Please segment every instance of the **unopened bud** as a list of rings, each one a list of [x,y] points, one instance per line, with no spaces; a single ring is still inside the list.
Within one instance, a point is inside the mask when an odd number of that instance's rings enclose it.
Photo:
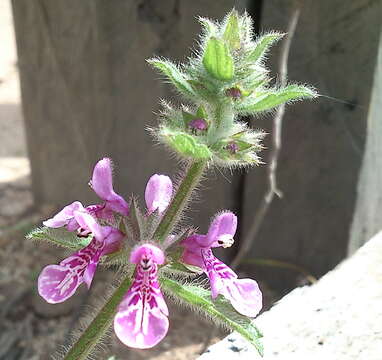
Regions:
[[[208,126],[208,124],[206,120],[202,118],[196,118],[192,120],[191,120],[188,125],[191,129],[200,130],[207,130]]]
[[[240,89],[236,87],[232,87],[234,88],[230,88],[225,91],[226,96],[230,97],[234,99],[238,99],[242,97],[242,93]]]
[[[237,143],[235,142],[231,142],[227,144],[225,148],[227,150],[232,154],[236,154],[239,150],[239,147]]]

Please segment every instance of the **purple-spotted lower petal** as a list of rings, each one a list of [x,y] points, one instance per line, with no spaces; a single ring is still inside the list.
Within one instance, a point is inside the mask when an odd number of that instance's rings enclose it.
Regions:
[[[38,281],[38,291],[41,296],[49,303],[53,304],[60,303],[64,301],[73,295],[78,287],[82,282],[82,281],[77,272],[71,271],[71,269],[64,266],[56,265],[47,265],[42,271],[39,276]]]
[[[150,301],[144,300],[144,294],[136,294],[135,297],[128,298],[121,303],[117,314],[114,320],[114,330],[119,339],[126,345],[130,347],[142,349],[150,348],[156,345],[164,338],[167,333],[169,325],[169,322],[166,314],[168,313],[167,307],[164,309],[160,307],[157,299],[153,299]]]
[[[104,158],[98,162],[94,168],[91,182],[91,186],[96,193],[100,198],[106,202],[107,208],[111,210],[119,213],[123,215],[127,216],[129,212],[128,204],[122,197],[114,192],[112,180],[112,166],[110,158]]]
[[[236,279],[231,282],[226,288],[228,292],[224,296],[229,299],[233,307],[240,313],[246,316],[251,317],[256,317],[262,308],[262,294],[256,281],[249,279]]]
[[[125,345],[136,348],[144,349],[153,347],[161,341],[167,333],[169,324],[168,317],[168,309],[162,295],[157,277],[158,268],[156,264],[164,262],[164,254],[160,249],[150,244],[146,244],[134,249],[130,258],[131,262],[137,264],[133,283],[120,305],[114,320],[114,329],[117,336]]]
[[[159,214],[164,212],[168,206],[171,200],[173,188],[171,179],[168,176],[155,174],[149,180],[146,186],[145,193],[145,199],[148,211],[151,213],[158,210]]]
[[[68,230],[71,231],[77,230],[78,226],[77,222],[73,219],[74,217],[74,211],[85,211],[84,206],[78,201],[73,202],[73,203],[66,206],[52,218],[45,221],[43,223],[46,227],[55,228],[62,227],[68,225]]]
[[[103,243],[93,239],[91,243],[86,247],[76,252],[64,260],[58,265],[49,265],[44,268],[40,274],[38,280],[38,292],[48,303],[59,303],[64,301],[73,295],[80,284],[81,285],[84,281],[89,288],[90,286],[103,249]]]
[[[255,317],[260,311],[262,307],[262,294],[255,280],[249,279],[238,279],[236,273],[225,264],[215,257],[210,249],[206,250],[200,250],[204,261],[205,270],[210,281],[212,298],[216,298],[220,294],[230,301],[233,307],[240,313],[249,317]]]

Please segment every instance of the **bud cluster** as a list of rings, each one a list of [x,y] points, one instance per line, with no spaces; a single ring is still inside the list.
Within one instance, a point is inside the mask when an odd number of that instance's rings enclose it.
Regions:
[[[241,16],[233,9],[221,23],[213,22],[204,18],[199,19],[203,29],[199,50],[194,57],[190,58],[187,64],[177,65],[165,59],[152,58],[148,62],[161,72],[190,105],[177,108],[164,103],[159,128],[154,130],[155,136],[182,158],[191,159],[203,159],[220,166],[246,166],[261,163],[257,153],[261,148],[262,132],[250,129],[247,124],[238,120],[240,116],[251,115],[271,110],[283,103],[318,96],[311,88],[302,85],[290,84],[283,88],[271,86],[268,70],[263,66],[265,55],[273,43],[282,38],[283,34],[276,32],[266,33],[253,41],[253,26],[251,18],[246,14]]]

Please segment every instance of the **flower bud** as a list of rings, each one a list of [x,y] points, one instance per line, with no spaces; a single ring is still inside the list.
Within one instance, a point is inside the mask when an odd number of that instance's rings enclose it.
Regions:
[[[225,91],[225,95],[228,97],[230,97],[236,100],[242,97],[242,92],[239,88],[235,87],[231,88],[230,88]]]
[[[202,118],[196,118],[192,120],[188,123],[189,128],[196,130],[207,130],[208,126],[208,124],[206,120]]]
[[[232,154],[236,154],[239,150],[239,147],[237,143],[232,141],[233,142],[228,143],[225,148],[227,150]]]

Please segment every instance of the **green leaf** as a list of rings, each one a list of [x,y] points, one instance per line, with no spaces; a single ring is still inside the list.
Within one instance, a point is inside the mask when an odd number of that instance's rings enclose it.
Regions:
[[[246,113],[246,114],[264,111],[274,108],[282,104],[292,101],[300,100],[306,98],[313,98],[318,96],[315,91],[307,87],[299,85],[290,85],[278,90],[270,90],[259,95],[252,97],[248,98],[235,108],[242,113]]]
[[[170,295],[177,299],[182,301],[213,319],[218,321],[222,325],[224,325],[231,329],[236,331],[251,343],[257,350],[262,357],[263,355],[263,347],[259,339],[263,336],[256,327],[251,319],[238,313],[226,299],[220,296],[214,301],[211,300],[211,292],[203,288],[193,285],[185,284],[177,280],[161,277],[161,288]]]
[[[190,97],[195,97],[195,94],[192,88],[188,82],[184,74],[180,71],[176,65],[171,62],[166,60],[154,59],[150,59],[146,61],[148,61],[153,67],[157,69],[164,74],[179,91],[184,95]]]
[[[198,118],[202,118],[206,120],[208,117],[208,115],[204,107],[202,106],[203,105],[199,106],[197,110],[196,115]]]
[[[199,143],[193,136],[183,133],[179,133],[174,135],[170,135],[168,138],[170,145],[177,151],[183,155],[189,157],[196,159],[208,159],[211,157],[211,153],[208,147],[204,144]]]
[[[245,151],[251,149],[253,146],[254,145],[247,142],[240,140],[235,140],[235,142],[238,146],[239,147],[239,151]]]
[[[72,250],[76,251],[81,249],[85,247],[90,243],[92,239],[92,235],[85,238],[83,237],[78,237],[75,232],[70,232],[64,228],[59,228],[55,229],[46,227],[40,227],[42,228],[37,228],[30,232],[26,237],[26,239],[47,241],[59,246]]]
[[[203,64],[205,68],[210,75],[216,79],[226,81],[232,80],[234,73],[234,68],[233,59],[229,52],[228,46],[222,41],[212,36],[207,43],[206,49],[204,53],[203,60]]]
[[[239,49],[241,45],[240,38],[239,25],[239,21],[237,11],[233,10],[229,15],[228,19],[223,36],[224,40],[228,43],[229,47],[234,50]]]
[[[271,32],[260,37],[256,42],[255,47],[249,54],[247,58],[247,61],[252,62],[256,62],[260,60],[265,56],[267,52],[274,42],[275,42],[281,39],[284,35],[285,34],[275,32]]]

